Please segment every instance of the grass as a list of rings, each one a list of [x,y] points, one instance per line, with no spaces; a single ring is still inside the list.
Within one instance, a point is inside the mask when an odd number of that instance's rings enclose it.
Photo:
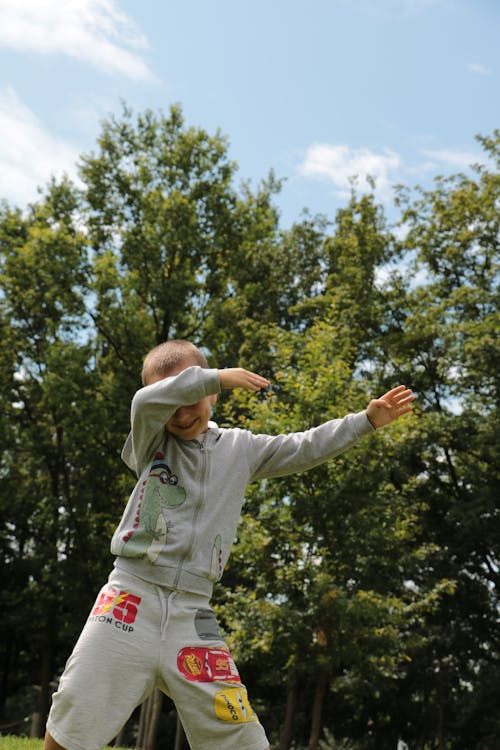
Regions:
[[[30,740],[14,736],[1,736],[1,744],[2,750],[39,750],[43,747],[41,741],[37,740]]]
[[[41,740],[27,739],[17,736],[10,735],[1,737],[1,746],[2,750],[42,750],[43,746],[43,742]]]
[[[5,736],[0,736],[0,744],[1,750],[43,750],[43,740],[29,739],[13,735]],[[109,750],[121,750],[118,748],[109,748]]]

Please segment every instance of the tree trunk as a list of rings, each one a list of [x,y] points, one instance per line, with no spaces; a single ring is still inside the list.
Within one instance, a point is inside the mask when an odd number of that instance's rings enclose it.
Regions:
[[[155,750],[156,746],[156,741],[163,700],[163,695],[160,690],[155,690],[151,697],[151,710],[148,731],[146,737],[146,750]]]
[[[44,718],[41,713],[37,711],[32,714],[31,716],[30,739],[39,739],[43,738],[44,734],[45,723]]]
[[[136,746],[139,750],[143,750],[145,745],[145,739],[148,727],[149,722],[150,704],[150,696],[142,703],[141,707],[138,728],[138,732],[136,742]]]
[[[444,723],[445,710],[447,699],[447,667],[441,663],[439,668],[438,677],[438,746],[439,750],[446,750],[446,745]]]
[[[281,734],[280,741],[279,750],[289,750],[293,735],[293,722],[297,697],[297,685],[295,679],[288,681],[287,688],[287,696],[285,718]]]
[[[125,725],[124,725],[111,744],[112,747],[120,747],[122,746],[125,732]]]
[[[308,750],[317,750],[322,724],[322,714],[324,699],[328,682],[327,677],[327,672],[323,668],[318,674],[312,710],[311,729],[308,746]]]
[[[2,668],[2,676],[0,682],[0,717],[4,716],[5,701],[8,693],[8,688],[10,675],[11,663],[16,661],[15,655],[16,656],[12,634],[8,631],[5,637],[4,646],[4,656]],[[12,654],[14,654],[14,659],[12,659]]]
[[[177,713],[177,722],[175,739],[174,750],[182,750],[184,746],[184,742],[185,736],[182,724]]]
[[[53,633],[52,635],[53,623],[52,621],[47,624],[47,630],[43,645],[43,650],[41,655],[40,678],[40,686],[36,710],[32,715],[32,720],[30,734],[30,738],[43,738],[45,733],[45,726],[50,705],[50,682],[51,676]]]
[[[155,690],[144,702],[141,707],[136,747],[141,750],[154,750],[162,704],[163,696],[159,690]]]

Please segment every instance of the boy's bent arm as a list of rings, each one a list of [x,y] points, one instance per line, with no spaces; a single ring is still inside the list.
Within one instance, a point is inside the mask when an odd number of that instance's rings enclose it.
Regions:
[[[131,408],[131,429],[122,451],[122,460],[139,476],[163,438],[166,423],[179,407],[195,403],[205,397],[220,392],[220,383],[217,370],[193,366],[187,368],[177,375],[156,382],[139,389],[133,397]]]

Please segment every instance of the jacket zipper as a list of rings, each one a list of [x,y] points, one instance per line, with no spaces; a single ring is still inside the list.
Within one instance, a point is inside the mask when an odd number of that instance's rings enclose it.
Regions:
[[[204,489],[206,486],[206,478],[208,463],[205,445],[198,443],[198,450],[200,451],[201,459],[201,465],[198,499],[195,507],[192,524],[190,539],[185,552],[181,560],[178,565],[174,582],[174,587],[177,587],[181,576],[184,564],[191,553],[196,536],[196,529],[197,521],[204,499]]]

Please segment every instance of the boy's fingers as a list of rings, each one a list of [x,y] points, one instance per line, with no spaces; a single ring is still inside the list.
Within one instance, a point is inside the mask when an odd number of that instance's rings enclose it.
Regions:
[[[262,376],[258,375],[259,374],[247,371],[248,380],[249,386],[256,390],[270,386],[270,381]]]
[[[270,385],[270,381],[264,378],[262,378],[259,382],[259,383],[261,386],[262,387],[267,387]]]
[[[410,392],[405,392],[400,396],[395,399],[396,403],[400,405],[413,401],[415,398],[414,394]]]
[[[405,385],[399,385],[388,391],[385,395],[387,397],[393,397],[399,393],[404,392],[402,391],[408,390]]]
[[[412,410],[412,402],[414,401],[415,397],[411,390],[405,388],[404,390],[398,393],[394,394],[395,388],[392,392],[393,394],[391,398],[390,393],[385,394],[382,398],[377,399],[373,402],[375,407],[390,411],[394,414],[400,415],[408,412]]]
[[[252,375],[256,381],[260,384],[265,385],[269,385],[270,381],[266,378],[255,373],[252,373]]]
[[[218,371],[221,382],[222,388],[234,388],[238,387],[245,388],[252,390],[258,390],[269,386],[271,381],[256,373],[247,370],[243,368],[224,368]]]
[[[386,394],[383,398],[389,399],[398,404],[400,404],[414,400],[415,396],[410,389],[404,386],[400,386],[394,389],[393,389]]]

